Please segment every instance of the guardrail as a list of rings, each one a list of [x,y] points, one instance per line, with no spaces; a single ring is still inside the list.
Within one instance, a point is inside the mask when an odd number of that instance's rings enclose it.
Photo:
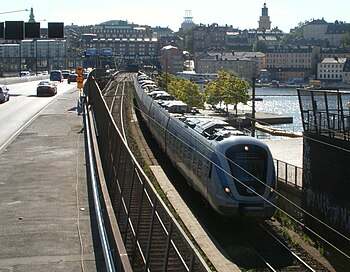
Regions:
[[[303,169],[294,165],[292,165],[282,161],[274,159],[275,166],[276,172],[276,176],[279,181],[286,184],[287,185],[294,187],[300,190],[302,190],[303,182]]]
[[[42,75],[40,76],[32,76],[16,77],[12,77],[0,78],[0,84],[7,85],[19,83],[21,83],[33,81],[48,79],[50,77],[47,75]]]
[[[87,94],[87,105],[92,113],[93,118],[90,122],[91,126],[95,126],[94,155],[100,159],[100,164],[97,175],[99,176],[104,224],[106,229],[108,244],[106,248],[107,252],[112,252],[113,261],[118,267],[117,271],[207,271],[211,271],[181,228],[156,191],[126,144],[112,117],[104,100],[98,84],[98,70],[94,74],[90,74],[83,91]]]

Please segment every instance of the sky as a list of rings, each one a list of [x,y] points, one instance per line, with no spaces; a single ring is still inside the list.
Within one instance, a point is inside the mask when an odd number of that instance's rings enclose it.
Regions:
[[[230,25],[241,30],[257,28],[262,6],[266,3],[272,28],[277,27],[284,32],[288,32],[302,22],[323,18],[328,22],[333,24],[336,20],[350,23],[350,0],[334,0],[330,2],[323,0],[251,0],[176,0],[172,1],[164,0],[94,0],[71,1],[67,0],[54,1],[50,0],[3,0],[0,9],[0,22],[9,21],[28,21],[31,7],[33,9],[36,22],[40,21],[42,27],[46,27],[48,22],[62,22],[66,25],[73,24],[82,26],[101,23],[110,20],[126,20],[130,23],[153,26],[168,27],[177,32],[183,22],[187,9],[191,12],[193,22],[197,24],[209,24]]]

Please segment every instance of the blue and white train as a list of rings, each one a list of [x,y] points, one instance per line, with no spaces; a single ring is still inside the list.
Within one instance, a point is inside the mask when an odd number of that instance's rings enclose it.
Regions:
[[[162,149],[168,156],[172,162],[196,191],[200,192],[213,209],[225,217],[255,217],[270,218],[276,209],[273,204],[277,201],[276,188],[276,180],[273,159],[269,148],[263,143],[255,138],[247,136],[220,119],[200,114],[181,101],[176,100],[158,89],[157,85],[140,71],[134,81],[136,92],[136,101],[140,111],[151,133]]]

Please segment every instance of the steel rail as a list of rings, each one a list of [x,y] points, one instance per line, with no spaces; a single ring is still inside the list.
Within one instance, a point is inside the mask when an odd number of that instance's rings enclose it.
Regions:
[[[299,262],[306,268],[310,271],[315,272],[317,271],[315,270],[310,266],[302,259],[296,254],[291,250],[283,243],[265,227],[260,223],[259,222],[259,226],[263,229],[273,238],[280,244]]]

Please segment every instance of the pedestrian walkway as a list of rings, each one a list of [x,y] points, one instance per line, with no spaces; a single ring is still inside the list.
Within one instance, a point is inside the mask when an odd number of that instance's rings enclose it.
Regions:
[[[86,179],[83,122],[82,117],[77,115],[76,108],[78,96],[78,91],[70,91],[59,96],[0,153],[0,164],[1,168],[0,181],[0,271],[24,272],[85,271],[93,272],[97,271],[96,267],[102,256],[95,256],[94,251],[101,252],[94,249],[94,237],[96,232],[93,209],[90,210],[88,198],[89,190]]]
[[[282,138],[270,139],[262,139],[269,147],[271,151],[273,158],[287,163],[301,168],[303,167],[303,137],[297,138],[280,137]]]

